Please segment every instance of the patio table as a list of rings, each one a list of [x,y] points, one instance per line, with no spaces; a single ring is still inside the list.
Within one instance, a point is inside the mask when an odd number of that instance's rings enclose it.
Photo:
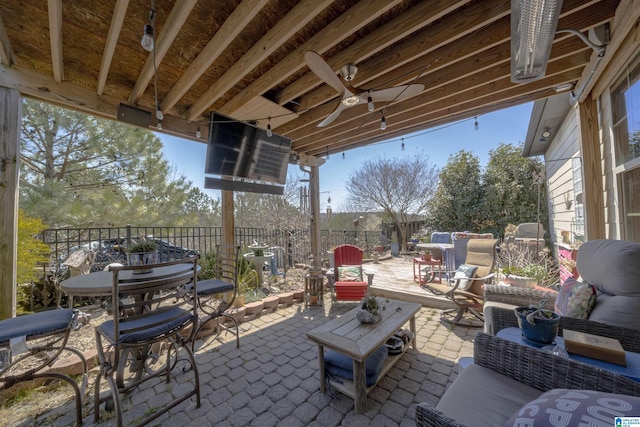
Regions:
[[[338,318],[332,320],[309,332],[306,336],[318,345],[319,354],[320,382],[320,388],[322,392],[326,392],[325,381],[325,372],[324,351],[325,347],[345,355],[353,359],[353,381],[342,379],[330,382],[331,386],[342,393],[354,399],[355,413],[361,413],[365,411],[368,393],[383,377],[393,366],[406,350],[408,346],[404,346],[403,351],[397,355],[390,355],[386,358],[376,383],[366,388],[365,360],[381,346],[405,324],[409,321],[410,329],[414,335],[412,346],[416,348],[416,335],[415,316],[421,308],[420,304],[380,298],[383,302],[385,309],[381,311],[381,320],[374,324],[362,324],[355,317],[360,308],[355,308]]]
[[[420,249],[427,250],[438,249],[442,251],[443,261],[447,275],[452,272],[456,270],[455,266],[455,262],[454,245],[450,243],[419,243],[415,246]]]

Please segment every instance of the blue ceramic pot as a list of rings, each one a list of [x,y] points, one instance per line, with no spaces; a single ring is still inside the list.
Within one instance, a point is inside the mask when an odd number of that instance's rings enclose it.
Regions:
[[[537,344],[546,345],[553,343],[558,332],[558,324],[560,319],[560,315],[549,310],[544,310],[552,314],[551,318],[534,317],[534,324],[529,323],[526,318],[527,314],[533,309],[525,306],[521,307],[516,307],[515,311],[518,321],[519,326],[522,332],[524,338]]]

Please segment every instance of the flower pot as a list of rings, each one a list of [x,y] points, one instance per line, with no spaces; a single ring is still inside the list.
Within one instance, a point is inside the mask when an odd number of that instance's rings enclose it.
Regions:
[[[318,295],[310,295],[309,298],[309,303],[312,305],[317,305],[318,303],[318,299],[319,299]]]
[[[422,260],[427,261],[431,261],[431,254],[429,253],[427,254],[422,254]]]
[[[514,309],[518,320],[518,324],[522,332],[523,337],[534,344],[544,345],[548,345],[553,343],[558,332],[558,324],[560,319],[560,315],[550,310],[544,310],[545,312],[550,313],[551,317],[547,318],[537,317],[533,318],[534,325],[527,320],[527,314],[536,309],[532,309],[526,306],[521,306]]]
[[[391,245],[391,250],[392,256],[397,257],[399,254],[399,243],[397,242],[392,242]]]
[[[139,252],[127,253],[127,265],[131,266],[140,265],[155,264],[159,262],[159,251],[154,251],[152,252]],[[147,269],[133,270],[132,273],[139,274],[148,273],[152,271],[152,267]]]
[[[504,283],[510,284],[512,286],[526,288],[534,288],[538,284],[538,280],[528,277],[515,275],[511,274],[507,274],[503,279]]]
[[[245,304],[245,296],[243,295],[236,295],[236,296],[233,301],[233,307],[235,308],[239,308],[244,306]]]

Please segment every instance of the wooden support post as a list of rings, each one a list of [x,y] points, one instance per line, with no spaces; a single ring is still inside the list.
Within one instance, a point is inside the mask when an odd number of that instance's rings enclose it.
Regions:
[[[20,92],[0,86],[0,139],[0,207],[0,254],[0,320],[14,317],[16,313],[17,252],[18,193],[19,173],[19,139],[21,115],[21,101]]]
[[[223,190],[222,193],[222,243],[225,245],[235,245],[235,233],[234,226],[235,228],[234,215],[234,192],[229,190]]]
[[[600,149],[596,103],[589,94],[584,100],[578,104],[582,156],[584,210],[585,216],[585,239],[589,240],[606,238],[605,233],[605,228],[602,159]]]

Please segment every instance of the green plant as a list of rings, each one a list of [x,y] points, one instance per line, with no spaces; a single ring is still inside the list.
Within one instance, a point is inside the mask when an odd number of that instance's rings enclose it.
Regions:
[[[141,253],[152,252],[158,250],[158,244],[153,241],[141,240],[137,241],[139,242],[134,243],[127,248],[127,253]]]
[[[238,295],[246,295],[249,293],[258,289],[260,283],[259,280],[259,276],[254,267],[253,263],[249,261],[243,257],[240,257],[238,261]]]
[[[555,313],[551,310],[543,308],[547,301],[546,299],[542,299],[537,306],[534,304],[529,305],[528,307],[522,308],[519,311],[525,316],[528,323],[535,325],[535,318],[547,319],[551,319],[555,317]]]
[[[386,308],[386,304],[381,305],[377,298],[373,296],[367,294],[363,299],[362,303],[361,308],[369,312],[374,315],[378,315],[380,311],[384,311]]]

